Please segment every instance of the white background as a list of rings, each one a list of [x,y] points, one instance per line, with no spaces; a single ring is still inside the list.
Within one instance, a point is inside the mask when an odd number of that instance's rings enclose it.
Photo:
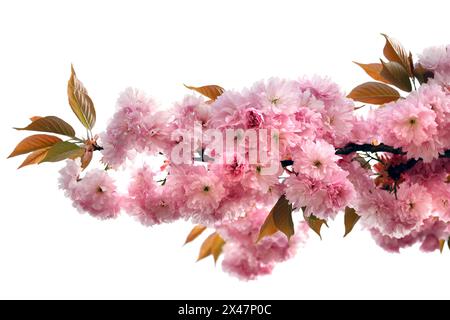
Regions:
[[[342,239],[343,223],[339,218],[323,234],[323,242],[312,234],[308,246],[299,252],[295,259],[277,266],[273,274],[252,282],[240,282],[224,273],[209,260],[195,263],[199,241],[185,247],[181,246],[191,226],[184,222],[147,229],[125,215],[114,221],[102,222],[78,213],[57,187],[57,172],[61,164],[29,167],[16,171],[21,159],[5,159],[23,135],[10,127],[27,125],[29,116],[57,115],[72,123],[77,121],[67,105],[66,86],[72,62],[96,104],[98,116],[97,131],[101,131],[114,111],[117,95],[127,86],[142,88],[167,106],[187,93],[182,84],[200,85],[214,83],[227,88],[240,88],[262,78],[273,76],[296,78],[304,74],[328,75],[347,91],[369,78],[350,61],[375,62],[381,55],[384,42],[379,33],[383,32],[401,40],[406,47],[416,53],[428,46],[448,43],[450,26],[448,1],[249,1],[138,1],[120,1],[2,1],[0,5],[0,89],[1,129],[0,298],[350,298],[449,298],[449,276],[450,252],[423,254],[415,247],[397,255],[390,254],[377,247],[368,234],[358,228],[346,239]]]

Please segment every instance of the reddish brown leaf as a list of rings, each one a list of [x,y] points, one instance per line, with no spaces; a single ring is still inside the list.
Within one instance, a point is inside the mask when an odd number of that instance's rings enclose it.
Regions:
[[[55,136],[48,135],[44,134],[33,135],[28,137],[24,139],[18,144],[14,150],[9,156],[8,158],[27,153],[48,147],[50,147],[62,141],[61,139]]]
[[[421,84],[426,83],[429,79],[434,77],[434,75],[433,71],[428,70],[423,67],[423,66],[419,64],[418,63],[414,69],[414,75],[419,82]]]
[[[185,244],[189,243],[196,239],[205,229],[206,231],[206,227],[202,225],[197,225],[193,227],[193,228],[188,235],[185,241]]]
[[[273,234],[278,231],[282,232],[290,239],[291,236],[294,235],[294,227],[292,217],[292,206],[286,198],[284,194],[279,199],[273,208],[270,212],[261,228],[257,241],[258,241],[265,237]]]
[[[380,74],[384,79],[386,79],[388,83],[393,85],[406,92],[411,92],[412,90],[411,82],[407,70],[402,65],[396,62],[385,62],[381,60],[382,66],[382,70]]]
[[[380,74],[383,68],[382,64],[380,63],[376,63],[364,64],[356,62],[353,62],[362,68],[367,74],[375,80],[383,82],[387,82]]]
[[[206,238],[201,247],[197,261],[201,260],[209,256],[209,255],[213,255],[215,261],[216,261],[220,254],[223,246],[225,242],[224,241],[217,232],[214,232]]]
[[[355,209],[348,207],[346,207],[345,210],[344,222],[345,228],[345,232],[344,237],[348,235],[352,230],[353,228],[360,218],[360,216],[356,213]]]
[[[446,240],[441,240],[443,239],[439,240],[439,243],[440,253],[444,252],[443,251]]]
[[[408,52],[405,49],[398,41],[384,34],[381,35],[386,38],[386,43],[383,52],[385,57],[390,61],[396,62],[402,65],[406,70],[409,76],[413,77],[413,73],[411,68],[411,64]]]
[[[305,220],[308,224],[310,228],[311,229],[317,234],[319,235],[320,239],[322,239],[321,233],[321,229],[323,225],[328,226],[326,220],[321,219],[311,214],[312,215],[306,216],[304,213],[304,218]],[[304,210],[303,210],[304,212],[306,211]]]
[[[209,85],[198,87],[196,87],[184,85],[187,89],[193,90],[211,99],[211,100],[215,100],[225,91],[222,87],[215,85]]]
[[[81,165],[82,169],[86,169],[90,163],[93,157],[93,150],[92,150],[85,148],[84,152],[81,158]]]
[[[279,230],[278,229],[275,224],[273,217],[273,212],[271,211],[267,217],[265,221],[262,226],[261,226],[259,235],[257,239],[257,242],[264,238],[265,237],[270,236],[277,232]]]
[[[19,169],[25,166],[33,164],[37,164],[41,162],[45,157],[48,151],[49,147],[38,150],[37,150],[29,154],[25,160],[23,162],[18,168]]]
[[[356,87],[349,93],[347,97],[352,99],[356,101],[373,104],[379,105],[394,101],[400,98],[399,92],[393,88],[385,84],[376,82],[366,82]]]
[[[284,194],[277,202],[272,210],[273,214],[273,218],[276,228],[282,232],[289,238],[294,235],[295,229],[294,231],[294,226],[292,218],[292,206],[286,198]]]
[[[61,119],[57,117],[53,116],[49,116],[45,117],[33,117],[32,122],[27,126],[23,128],[14,128],[17,130],[40,131],[54,133],[64,135],[71,137],[75,137],[75,132],[73,128],[68,123]]]
[[[221,254],[225,243],[224,239],[217,234],[216,239],[213,244],[211,248],[211,253],[214,259],[215,264]]]
[[[35,121],[42,118],[41,116],[32,116],[34,117],[30,117],[31,122],[32,121]]]

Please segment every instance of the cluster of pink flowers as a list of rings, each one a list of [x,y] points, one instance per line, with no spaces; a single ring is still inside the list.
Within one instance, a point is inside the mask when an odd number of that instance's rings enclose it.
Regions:
[[[67,196],[73,201],[73,205],[81,212],[86,212],[96,218],[103,219],[115,218],[120,213],[122,197],[118,194],[114,181],[104,170],[96,169],[87,172],[84,177],[80,177],[81,171],[81,162],[79,160],[67,160],[67,164],[60,172],[60,187],[65,190]]]
[[[403,149],[407,153],[408,157],[417,159],[421,158],[426,162],[430,162],[434,159],[438,158],[440,154],[450,149],[450,93],[442,86],[430,80],[430,83],[424,84],[416,91],[407,96],[405,99],[401,99],[396,102],[388,104],[373,113],[374,119],[376,122],[376,133],[379,137],[379,140],[386,144]]]
[[[289,240],[279,232],[273,235],[257,241],[260,229],[271,207],[264,207],[250,210],[245,217],[240,218],[234,221],[223,222],[216,225],[217,230],[226,242],[223,249],[224,257],[222,264],[224,270],[242,279],[247,280],[255,279],[258,276],[271,273],[276,263],[285,261],[293,256],[297,248],[305,243],[308,237],[308,225],[304,222],[300,222],[296,229],[296,233],[294,237]]]
[[[167,112],[161,111],[153,100],[146,97],[144,93],[128,87],[121,95],[118,100],[117,105],[118,109],[111,120],[105,133],[101,137],[101,142],[104,148],[103,155],[103,162],[114,168],[118,168],[124,163],[126,159],[133,156],[133,151],[142,152],[146,151],[150,153],[168,149],[170,146],[170,133],[168,130],[169,117]]]
[[[104,148],[102,161],[113,169],[124,167],[126,159],[132,159],[134,152],[163,156],[165,161],[159,172],[154,172],[147,164],[133,171],[127,194],[119,195],[113,181],[104,170],[89,171],[83,175],[79,162],[70,160],[61,172],[60,184],[77,208],[101,219],[116,217],[122,209],[145,225],[149,226],[184,219],[215,229],[225,241],[223,269],[243,279],[252,279],[271,272],[275,264],[292,256],[297,245],[306,241],[309,227],[305,221],[297,225],[295,236],[289,240],[280,231],[257,242],[260,229],[273,206],[284,194],[295,212],[302,210],[306,219],[311,216],[326,220],[333,219],[347,207],[354,208],[361,219],[362,226],[370,231],[377,243],[386,250],[394,252],[418,242],[424,251],[438,250],[441,242],[450,236],[450,61],[450,46],[424,50],[418,63],[429,72],[429,80],[405,98],[370,111],[366,117],[356,115],[353,101],[345,97],[337,85],[327,79],[318,77],[287,80],[276,78],[258,82],[248,89],[226,91],[215,100],[207,100],[196,95],[189,95],[169,109],[163,110],[138,90],[128,89],[118,99],[118,109],[98,143]],[[233,142],[245,140],[245,132],[254,130],[258,133],[254,144],[244,144],[242,152],[234,148],[217,149],[217,140],[213,142],[208,131],[214,129],[223,134],[219,139],[223,143],[227,132],[234,130]],[[172,150],[183,145],[191,148],[185,163],[177,163]],[[261,148],[269,156],[251,159],[252,150]],[[381,143],[391,147],[395,152],[370,151]],[[277,150],[265,145],[268,140],[276,142]],[[260,135],[264,129],[269,135]],[[354,149],[343,152],[353,145]]]

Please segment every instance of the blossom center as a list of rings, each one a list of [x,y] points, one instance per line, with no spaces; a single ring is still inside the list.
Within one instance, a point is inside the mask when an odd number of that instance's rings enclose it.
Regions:
[[[210,187],[208,186],[204,186],[203,191],[205,192],[209,192],[210,191]]]
[[[417,123],[417,119],[415,118],[410,118],[408,121],[408,123],[412,126],[416,125]]]
[[[322,162],[320,160],[316,160],[313,162],[313,166],[317,168],[320,168],[322,166]]]

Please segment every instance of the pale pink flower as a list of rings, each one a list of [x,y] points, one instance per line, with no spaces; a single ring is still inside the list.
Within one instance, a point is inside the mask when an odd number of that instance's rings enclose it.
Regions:
[[[221,218],[217,216],[215,212],[227,194],[227,190],[224,188],[223,183],[213,172],[208,170],[203,166],[179,165],[181,166],[171,167],[169,176],[167,178],[167,182],[164,186],[165,192],[173,197],[174,205],[179,208],[180,214],[186,218],[191,218],[196,222],[204,224],[209,224]]]
[[[430,162],[434,158],[438,157],[440,148],[439,141],[434,140],[437,132],[436,114],[430,107],[420,104],[416,96],[412,95],[409,99],[402,100],[388,104],[384,107],[380,108],[375,114],[379,125],[378,129],[383,143],[397,147],[401,147],[407,152],[409,156],[417,159],[422,157],[426,162]]]
[[[119,96],[117,104],[117,110],[104,133],[100,135],[100,143],[104,149],[102,152],[104,162],[115,168],[121,165],[127,158],[130,150],[136,150],[140,152],[147,151],[154,152],[162,150],[166,150],[171,146],[170,137],[168,126],[169,120],[169,114],[164,111],[158,111],[158,107],[154,101],[148,98],[140,91],[129,88]]]
[[[295,112],[299,106],[299,97],[298,82],[277,78],[271,78],[266,81],[262,81],[255,83],[251,90],[251,94],[253,95],[263,111],[266,112],[272,112],[276,114],[284,113],[285,114],[291,114]]]
[[[277,262],[285,261],[293,256],[299,244],[304,244],[307,240],[309,228],[305,223],[301,223],[296,230],[295,236],[288,241],[287,237],[279,232],[271,236],[264,238],[257,242],[257,238],[261,227],[265,220],[271,208],[262,208],[249,211],[246,216],[232,222],[217,224],[217,230],[226,242],[223,251],[224,259],[222,264],[223,270],[244,280],[252,280],[261,275],[269,274],[272,270]]]
[[[245,124],[245,128],[250,129],[255,129],[260,128],[263,126],[264,122],[264,115],[259,110],[252,108],[246,108],[244,112]]]
[[[374,189],[363,195],[358,204],[357,209],[361,216],[363,224],[369,228],[376,228],[381,234],[396,238],[400,238],[405,236],[414,231],[417,231],[425,219],[430,215],[432,210],[431,201],[432,199],[426,188],[417,184],[410,185],[406,183],[402,183],[399,187],[396,199],[394,194],[384,190],[378,189]]]
[[[305,141],[301,146],[299,152],[295,153],[293,157],[294,163],[294,170],[298,173],[307,175],[315,179],[324,179],[329,177],[338,169],[337,162],[341,157],[335,155],[335,150],[333,146],[326,142],[321,140],[314,141]]]
[[[299,80],[299,89],[302,91],[308,91],[317,99],[326,102],[332,102],[338,99],[343,96],[338,85],[330,80],[331,79],[318,76],[314,76],[311,78],[303,78]]]
[[[444,69],[450,68],[450,45],[446,47],[443,46],[431,47],[424,49],[423,53],[419,55],[419,59],[418,63],[423,67],[428,70],[436,71],[440,72],[446,70]]]
[[[73,202],[74,207],[82,212],[86,212],[95,217],[101,219],[116,218],[120,211],[122,199],[116,190],[115,184],[112,178],[103,170],[95,169],[88,172],[81,178],[77,175],[75,167],[79,165],[79,161],[67,160],[67,167],[61,170],[60,185],[62,188],[66,188],[66,193]]]
[[[355,193],[353,185],[346,178],[348,173],[342,170],[337,170],[333,175],[324,180],[319,180],[303,174],[289,176],[286,180],[286,197],[293,205],[296,208],[306,207],[306,215],[313,214],[318,217],[323,219],[334,218],[340,210],[344,209],[353,199]]]
[[[178,212],[173,206],[171,199],[164,194],[163,195],[164,186],[157,184],[154,180],[154,174],[148,166],[145,166],[135,171],[128,189],[128,195],[126,199],[125,208],[130,215],[135,216],[143,225],[151,225],[170,222],[179,218]]]

